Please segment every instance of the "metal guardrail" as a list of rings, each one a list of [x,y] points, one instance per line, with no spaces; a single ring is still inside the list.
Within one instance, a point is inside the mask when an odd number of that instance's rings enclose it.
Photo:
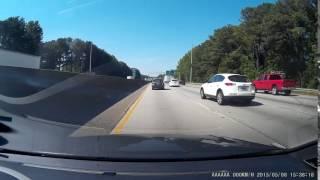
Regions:
[[[319,90],[318,89],[314,89],[300,88],[296,88],[295,91],[301,91],[314,92],[319,92]]]

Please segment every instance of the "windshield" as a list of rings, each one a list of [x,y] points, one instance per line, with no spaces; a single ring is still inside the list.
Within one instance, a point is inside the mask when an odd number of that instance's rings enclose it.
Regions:
[[[280,75],[270,75],[270,80],[281,80],[282,79]]]
[[[316,48],[317,0],[301,1],[297,0],[245,1],[171,0],[110,0],[106,1],[94,0],[74,0],[45,2],[33,0],[27,1],[11,0],[3,2],[0,8],[0,147],[22,150],[95,156],[122,157],[136,156],[161,157],[177,155],[189,157],[263,151],[271,148],[292,148],[317,139],[318,129],[317,121],[318,69]],[[281,72],[291,79],[286,82],[269,80],[279,79]],[[214,151],[216,147],[226,148]]]
[[[248,78],[246,76],[234,75],[233,76],[229,76],[228,78],[230,81],[237,82],[249,82]]]
[[[155,79],[157,80],[153,80],[153,82],[157,83],[161,83],[163,81],[160,79]]]

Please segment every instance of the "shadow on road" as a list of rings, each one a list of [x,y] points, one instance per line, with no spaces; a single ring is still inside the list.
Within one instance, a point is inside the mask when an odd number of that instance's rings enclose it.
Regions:
[[[252,101],[252,102],[248,104],[249,103],[235,102],[228,102],[226,105],[237,107],[245,107],[256,106],[260,106],[264,104],[261,103],[256,101]]]
[[[0,146],[2,146],[8,144],[8,140],[5,138],[1,136],[0,137]],[[1,154],[0,156],[1,158]]]
[[[258,106],[265,105],[261,103],[256,101],[252,101],[252,102],[248,104],[249,103],[245,103],[238,101],[227,101],[229,102],[225,102],[227,103],[223,105],[227,106],[240,107],[247,107],[254,106]],[[216,103],[217,103],[216,99],[212,98],[208,98],[208,100],[213,101]]]
[[[0,132],[3,133],[10,133],[15,131],[10,127],[2,123],[0,123]]]
[[[167,88],[163,89],[153,89],[153,91],[161,91],[172,90],[170,89]]]

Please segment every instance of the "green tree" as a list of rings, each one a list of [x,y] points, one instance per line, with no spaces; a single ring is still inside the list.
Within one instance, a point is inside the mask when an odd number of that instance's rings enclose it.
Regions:
[[[30,21],[26,23],[24,19],[20,17],[11,17],[3,21],[0,21],[0,48],[26,53],[30,54],[39,55],[39,50],[42,39],[42,33],[43,35],[42,29],[38,21]]]
[[[89,69],[89,65],[91,42],[87,41],[86,42],[80,39],[64,38],[60,38],[58,39],[43,43],[41,47],[41,68],[46,69],[53,69],[62,71],[77,72],[87,72]],[[96,45],[92,44],[92,67],[93,71],[97,74],[124,77],[132,74],[131,69],[123,62],[118,61],[115,56],[109,54],[102,49],[98,48]]]
[[[283,71],[287,74],[287,77],[297,80],[299,86],[303,87],[316,88],[318,83],[316,79],[317,73],[317,67],[315,59],[316,50],[317,14],[317,0],[280,0],[273,4],[269,3],[264,3],[256,7],[251,7],[243,9],[241,13],[241,22],[238,26],[228,25],[216,30],[206,41],[197,46],[193,50],[193,81],[204,82],[211,74],[228,72],[229,73],[239,73],[247,75],[250,79],[254,79],[261,73],[274,70]],[[177,70],[182,76],[182,78],[188,79],[190,72],[190,59],[191,54],[189,50],[179,61],[177,66]]]

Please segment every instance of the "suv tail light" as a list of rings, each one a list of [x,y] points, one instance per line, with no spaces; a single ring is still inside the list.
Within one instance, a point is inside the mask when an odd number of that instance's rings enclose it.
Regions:
[[[235,83],[225,83],[226,86],[231,86],[235,85]]]

